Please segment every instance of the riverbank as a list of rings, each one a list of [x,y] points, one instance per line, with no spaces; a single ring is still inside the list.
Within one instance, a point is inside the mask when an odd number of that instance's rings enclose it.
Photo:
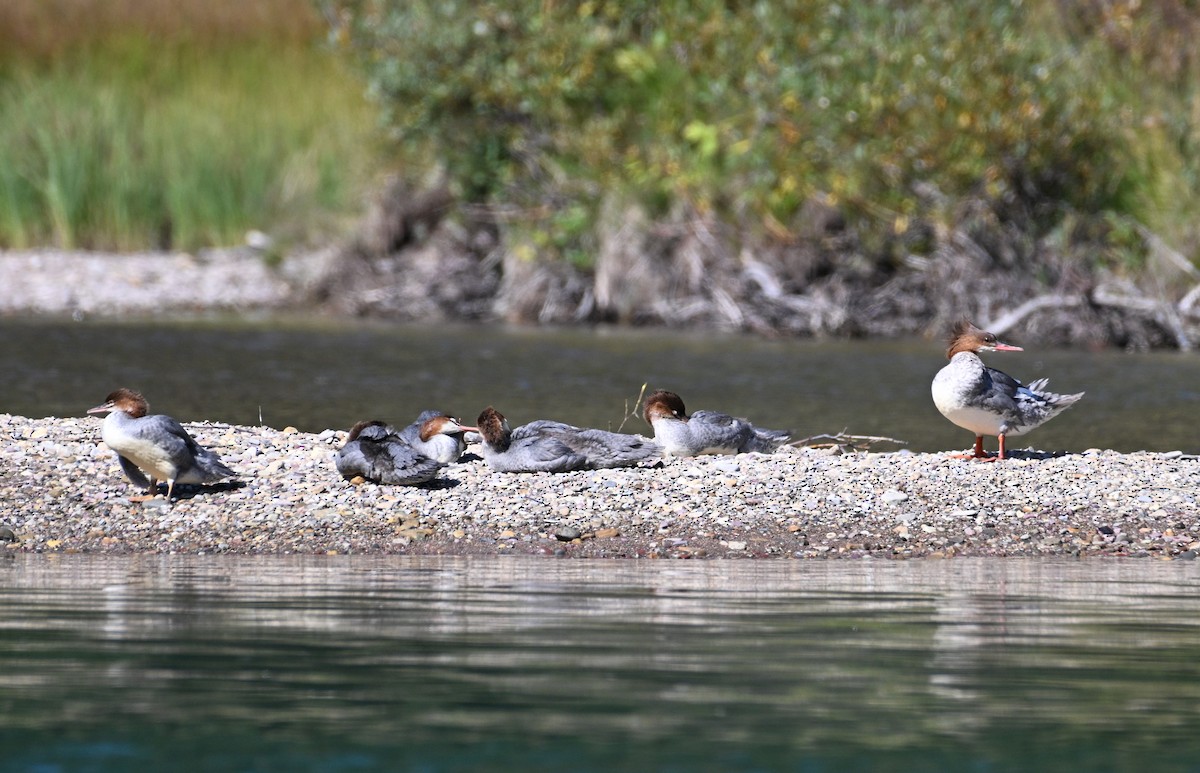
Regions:
[[[1028,450],[1003,463],[976,463],[939,454],[835,452],[829,449],[791,449],[777,454],[670,460],[653,467],[546,475],[495,474],[478,458],[451,465],[428,487],[387,487],[346,482],[337,475],[331,459],[346,433],[329,429],[319,434],[212,423],[187,424],[199,441],[215,450],[242,476],[236,483],[184,488],[176,503],[131,501],[140,492],[122,476],[114,456],[100,441],[100,422],[90,418],[29,418],[0,414],[0,542],[8,552],[240,554],[512,554],[612,558],[901,558],[971,556],[1131,556],[1192,559],[1200,549],[1200,460],[1180,453],[1119,453],[1098,450],[1053,456]]]
[[[418,199],[400,213],[374,209],[360,237],[339,245],[285,254],[265,245],[182,252],[109,253],[59,250],[0,251],[0,317],[149,318],[220,313],[265,314],[296,311],[341,319],[370,318],[417,324],[470,323],[571,326],[618,325],[749,333],[765,337],[854,338],[943,337],[951,324],[965,316],[999,334],[1049,347],[1191,350],[1200,339],[1200,286],[1191,264],[1163,248],[1149,276],[1160,289],[1149,293],[1128,278],[1101,273],[1086,277],[1066,271],[1076,282],[1070,285],[1039,282],[1033,265],[1000,265],[961,233],[933,260],[913,260],[895,272],[827,272],[817,276],[787,267],[789,258],[777,248],[735,249],[733,243],[700,241],[695,224],[681,227],[671,244],[601,250],[592,269],[522,259],[485,226],[473,230],[423,219],[440,202]],[[1188,268],[1192,290],[1161,291],[1168,275],[1178,284]],[[409,235],[398,241],[368,236],[390,229]],[[674,256],[660,266],[648,257],[662,253]],[[1050,255],[1044,266],[1062,268],[1060,259]]]

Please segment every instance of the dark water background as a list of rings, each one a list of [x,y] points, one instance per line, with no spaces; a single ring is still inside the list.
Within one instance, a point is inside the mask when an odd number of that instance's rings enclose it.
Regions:
[[[119,385],[144,391],[154,409],[187,421],[204,419],[314,430],[348,427],[363,417],[405,423],[424,408],[437,407],[471,421],[491,403],[517,424],[540,417],[648,433],[646,423],[630,417],[643,384],[679,392],[691,410],[707,408],[743,415],[765,426],[794,429],[800,437],[842,431],[903,439],[917,451],[960,449],[971,444],[971,435],[950,425],[933,407],[928,387],[944,360],[941,341],[864,342],[775,340],[669,331],[515,329],[453,326],[424,327],[298,319],[245,321],[214,319],[155,323],[0,321],[0,411],[29,416],[79,416]],[[1009,447],[1078,451],[1096,448],[1200,451],[1200,355],[1039,349],[1034,341],[1013,341],[1026,347],[1026,353],[990,355],[988,362],[1025,381],[1049,375],[1051,388],[1061,392],[1087,391],[1084,401]]]
[[[1023,560],[683,562],[343,557],[105,557],[16,555],[0,561],[0,771],[579,771],[790,770],[813,771],[1188,771],[1200,766],[1200,568],[1193,562]]]

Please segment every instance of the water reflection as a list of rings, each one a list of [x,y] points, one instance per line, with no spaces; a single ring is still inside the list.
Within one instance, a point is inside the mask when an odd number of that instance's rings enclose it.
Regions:
[[[630,417],[643,383],[679,391],[692,409],[709,407],[751,417],[765,426],[791,428],[802,436],[842,431],[900,438],[919,451],[965,448],[972,439],[937,414],[928,392],[932,376],[943,363],[940,342],[827,342],[772,340],[659,331],[517,330],[444,326],[429,328],[307,320],[248,322],[206,320],[183,323],[35,322],[4,320],[0,344],[0,411],[30,416],[77,416],[117,385],[133,385],[145,391],[155,408],[183,417],[316,430],[344,428],[367,415],[400,422],[433,405],[471,418],[491,403],[516,422],[545,417],[648,433],[642,420]],[[1033,351],[1003,360],[1005,368],[1024,380],[1050,375],[1052,389],[1088,392],[1084,401],[1021,441],[1042,449],[1080,451],[1090,448],[1200,451],[1192,420],[1200,403],[1200,357],[1167,353],[1134,355],[1112,352]]]
[[[970,761],[991,769],[1055,769],[1053,761],[1096,754],[1109,770],[1153,747],[1161,769],[1191,769],[1200,685],[1193,678],[1200,606],[1195,565],[1141,561],[761,562],[686,563],[410,558],[351,559],[91,558],[19,556],[0,564],[1,740],[33,762],[47,759],[32,743],[65,732],[87,744],[120,739],[127,753],[153,762],[165,741],[148,728],[168,727],[171,743],[240,738],[270,759],[291,760],[282,749],[358,756],[369,769],[397,759],[441,769],[532,759],[531,769],[649,769],[774,767],[799,761],[891,769],[929,769],[927,756],[960,768]],[[249,752],[236,742],[218,747],[238,761]],[[198,755],[194,769],[212,769],[212,750]]]

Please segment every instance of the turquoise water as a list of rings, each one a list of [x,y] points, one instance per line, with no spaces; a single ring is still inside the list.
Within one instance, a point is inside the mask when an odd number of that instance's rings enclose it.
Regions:
[[[490,403],[517,424],[542,417],[648,434],[636,411],[641,385],[677,391],[691,410],[710,409],[746,416],[766,427],[792,429],[799,437],[842,432],[900,439],[915,451],[961,450],[972,444],[971,434],[948,423],[934,408],[929,390],[934,373],[946,363],[939,341],[835,342],[776,340],[656,330],[543,330],[440,326],[422,327],[273,318],[259,321],[208,320],[117,323],[0,320],[0,412],[31,416],[79,416],[119,385],[143,390],[154,409],[187,421],[203,419],[314,431],[349,427],[364,417],[405,424],[425,408],[439,408],[471,421]],[[1200,452],[1195,420],[1200,407],[1200,358],[1194,354],[1038,350],[1035,341],[1019,341],[1027,352],[989,356],[989,362],[1026,381],[1047,375],[1052,390],[1087,393],[1084,400],[1036,431],[1010,442],[1010,447],[1080,452],[1090,448]],[[876,450],[894,450],[900,446],[883,443]]]
[[[1200,572],[1189,562],[1016,560],[771,562],[561,561],[551,559],[114,557],[16,555],[0,561],[0,771],[438,771],[483,770],[585,771],[782,770],[821,771],[1183,771],[1200,769]]]

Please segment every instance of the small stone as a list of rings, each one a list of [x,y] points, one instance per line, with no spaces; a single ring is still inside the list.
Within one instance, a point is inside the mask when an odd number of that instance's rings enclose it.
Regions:
[[[1187,550],[1178,555],[1178,559],[1187,561],[1191,561],[1196,559],[1199,554],[1196,550]]]
[[[599,539],[613,538],[620,535],[620,530],[617,528],[605,528],[595,531],[595,537]]]
[[[10,527],[0,527],[0,542],[10,543],[18,540],[15,533]]]
[[[553,536],[560,541],[569,542],[580,538],[582,532],[578,528],[570,526],[560,526],[555,531]]]
[[[460,540],[466,537],[466,533],[463,529],[455,529],[451,534],[453,538]]]
[[[743,541],[729,541],[724,544],[729,550],[742,551],[746,549],[747,543]]]
[[[884,493],[881,498],[884,503],[894,505],[909,499],[908,495],[898,490],[892,489]]]

